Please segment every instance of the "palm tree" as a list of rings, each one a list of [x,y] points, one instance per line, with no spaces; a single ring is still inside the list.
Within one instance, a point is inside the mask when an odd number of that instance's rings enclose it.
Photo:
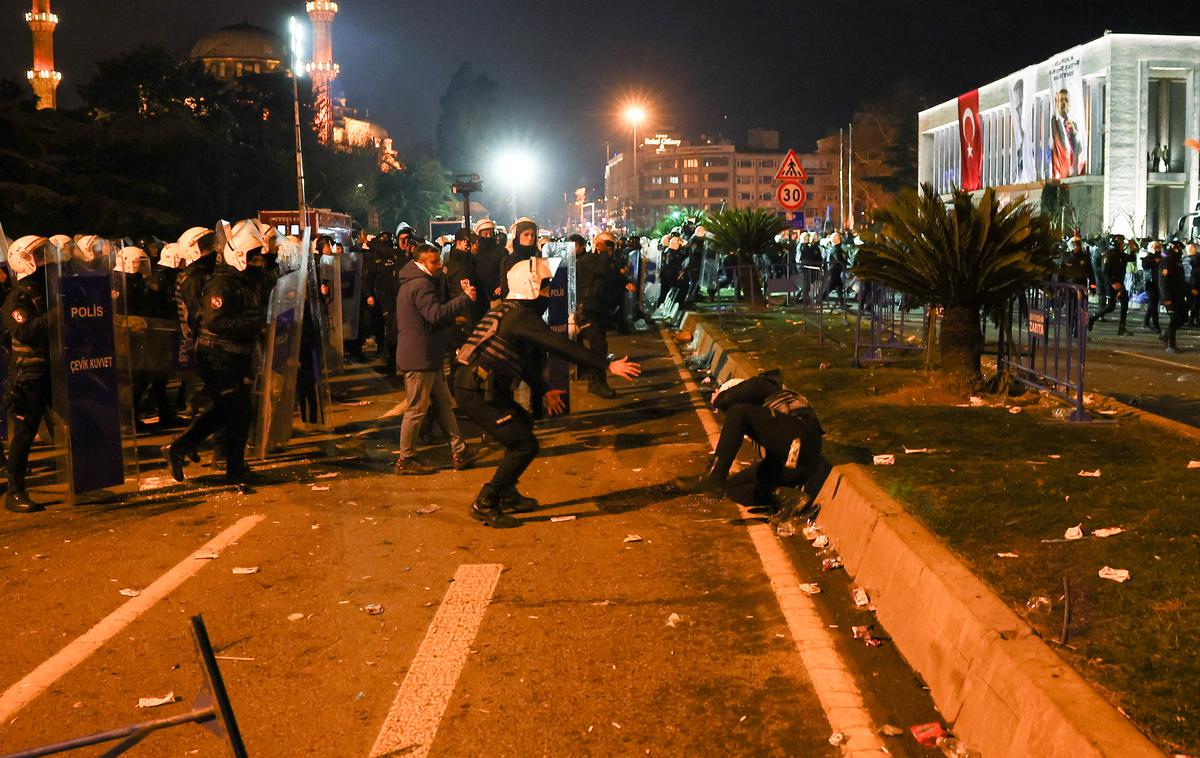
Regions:
[[[740,281],[750,281],[750,286],[761,293],[758,268],[755,264],[754,256],[772,251],[777,246],[776,237],[788,227],[783,219],[772,211],[764,209],[729,208],[715,213],[709,218],[706,226],[708,242],[720,253],[735,255],[739,267],[750,274],[749,278]],[[744,284],[738,287],[737,297],[742,299],[750,293]]]
[[[375,178],[374,203],[379,212],[383,228],[392,229],[401,222],[407,222],[417,229],[423,229],[431,217],[449,213],[451,197],[449,193],[451,180],[435,157],[427,155],[416,155],[404,160],[404,170],[378,174]]]
[[[983,341],[981,317],[998,313],[1015,294],[1046,277],[1054,265],[1056,242],[1050,219],[1021,198],[1001,207],[993,189],[986,189],[976,204],[967,192],[954,188],[949,205],[945,204],[930,184],[923,184],[919,195],[912,191],[905,192],[891,208],[874,212],[872,229],[865,230],[853,271],[860,280],[883,283],[922,304],[943,308],[940,348],[942,369],[963,384],[974,384],[979,378]]]

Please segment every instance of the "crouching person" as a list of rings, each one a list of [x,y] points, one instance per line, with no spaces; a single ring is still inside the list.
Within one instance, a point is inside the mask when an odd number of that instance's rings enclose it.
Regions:
[[[785,387],[776,368],[748,380],[733,379],[723,384],[713,395],[712,404],[725,415],[712,463],[700,478],[679,482],[684,491],[723,496],[730,469],[745,437],[759,445],[763,459],[756,472],[754,503],[774,508],[770,521],[777,526],[797,514],[797,506],[804,503],[798,514],[807,515],[814,511],[813,502],[829,471],[829,466],[822,456],[823,429],[813,409],[805,397]],[[775,492],[779,486],[803,488],[803,496],[779,498]]]

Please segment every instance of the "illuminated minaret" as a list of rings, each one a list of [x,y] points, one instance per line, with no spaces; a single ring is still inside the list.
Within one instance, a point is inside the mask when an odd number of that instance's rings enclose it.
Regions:
[[[56,90],[61,80],[61,73],[54,69],[53,34],[58,22],[58,17],[50,11],[50,0],[33,0],[31,11],[24,15],[32,31],[33,39],[33,68],[27,71],[27,77],[38,99],[37,108],[42,109],[56,109]]]
[[[322,142],[328,142],[332,134],[332,101],[330,95],[330,84],[337,78],[340,66],[333,61],[332,42],[332,22],[339,10],[339,4],[333,0],[307,0],[306,10],[311,22],[313,40],[312,45],[312,60],[307,66],[307,72],[311,76],[315,98],[317,127]]]

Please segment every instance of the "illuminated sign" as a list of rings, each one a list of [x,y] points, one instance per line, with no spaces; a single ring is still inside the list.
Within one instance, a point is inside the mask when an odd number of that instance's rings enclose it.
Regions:
[[[683,140],[671,138],[669,135],[660,133],[653,136],[644,138],[644,145],[656,147],[656,153],[664,153],[667,147],[680,147]]]

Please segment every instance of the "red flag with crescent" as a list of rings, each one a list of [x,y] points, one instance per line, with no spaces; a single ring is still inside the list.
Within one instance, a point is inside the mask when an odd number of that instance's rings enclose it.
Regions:
[[[958,107],[961,162],[961,188],[968,191],[978,190],[982,188],[982,130],[979,115],[979,103],[978,90],[973,90],[958,97]]]

